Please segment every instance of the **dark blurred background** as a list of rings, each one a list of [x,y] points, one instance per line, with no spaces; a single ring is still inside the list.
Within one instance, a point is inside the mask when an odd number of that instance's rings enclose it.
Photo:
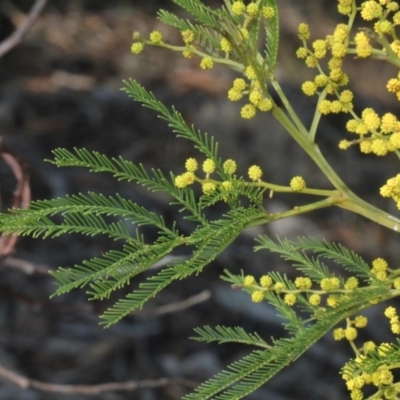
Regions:
[[[185,60],[181,55],[150,47],[138,57],[130,53],[132,33],[138,30],[145,36],[154,29],[160,29],[168,42],[179,43],[179,34],[156,20],[156,11],[161,6],[180,12],[170,1],[142,0],[99,1],[57,0],[49,3],[24,42],[0,59],[0,133],[8,147],[28,164],[33,199],[56,197],[74,193],[92,191],[108,194],[118,193],[150,207],[170,220],[176,218],[165,197],[110,178],[77,169],[57,169],[45,161],[55,148],[85,147],[112,156],[120,155],[134,162],[180,174],[187,157],[198,156],[189,143],[174,137],[169,128],[150,111],[133,102],[121,89],[123,79],[135,78],[168,105],[175,105],[187,121],[218,139],[222,158],[236,158],[241,174],[252,164],[261,165],[271,183],[287,184],[292,176],[302,174],[311,187],[329,188],[325,178],[268,114],[246,122],[239,117],[240,105],[226,101],[226,93],[235,74],[219,66],[206,73],[198,68],[198,60]],[[358,216],[334,208],[245,231],[238,240],[198,277],[173,284],[143,309],[106,331],[98,325],[98,315],[106,308],[107,303],[87,303],[83,291],[76,291],[58,298],[48,299],[56,287],[45,270],[79,263],[83,259],[99,255],[114,245],[103,238],[64,237],[54,240],[20,239],[14,256],[0,264],[0,364],[24,376],[51,383],[80,384],[168,379],[168,384],[128,391],[108,391],[91,397],[75,394],[50,393],[33,389],[24,390],[0,377],[0,400],[97,399],[175,400],[250,350],[238,345],[206,345],[188,339],[197,326],[223,324],[231,326],[239,325],[266,338],[283,336],[282,322],[266,304],[252,304],[244,293],[233,290],[218,278],[224,269],[261,275],[274,268],[291,276],[291,267],[267,252],[253,254],[254,237],[261,233],[292,238],[307,235],[338,241],[358,252],[369,261],[380,255],[395,263],[399,253],[395,234]],[[346,389],[337,372],[352,353],[345,344],[337,343],[328,334],[299,360],[248,399],[286,400],[303,398],[329,400],[347,399]],[[313,75],[293,54],[299,43],[296,33],[298,23],[309,20],[314,38],[327,35],[341,18],[335,16],[335,2],[310,0],[301,2],[281,0],[281,45],[277,76],[307,125],[311,120],[316,100],[304,97],[299,90],[302,81]],[[347,136],[343,129],[345,117],[323,119],[318,141],[333,166],[356,193],[376,205],[396,214],[395,206],[377,195],[378,188],[399,170],[394,156],[381,159],[363,156],[356,151],[340,152],[336,144]],[[397,74],[395,69],[378,62],[363,62],[363,70],[357,60],[348,60],[347,67],[351,77],[357,78],[350,87],[358,94],[356,108],[373,107],[398,113],[397,101],[383,90],[387,79]],[[0,5],[0,41],[10,35],[32,6],[32,1],[1,0]],[[376,321],[363,331],[362,338],[379,341],[390,340],[388,323],[381,317],[382,307],[368,309],[368,315]],[[2,163],[0,187],[3,209],[9,205],[15,182],[7,166]],[[292,196],[276,195],[265,204],[271,212],[288,209],[306,200]],[[137,286],[138,279],[120,293],[127,293]]]

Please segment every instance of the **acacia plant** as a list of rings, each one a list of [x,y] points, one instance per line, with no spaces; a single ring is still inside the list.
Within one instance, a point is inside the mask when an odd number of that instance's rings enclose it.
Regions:
[[[209,69],[220,63],[238,73],[227,95],[229,100],[243,103],[239,114],[249,120],[259,113],[270,113],[319,168],[331,186],[330,190],[308,187],[304,177],[295,176],[286,187],[264,180],[261,166],[248,165],[248,176],[237,176],[235,159],[221,160],[217,144],[212,137],[188,125],[175,108],[167,108],[135,80],[125,82],[124,91],[136,101],[151,109],[170,126],[177,138],[192,141],[194,155],[185,162],[185,172],[177,174],[156,169],[150,171],[120,157],[114,158],[84,149],[56,149],[51,162],[59,167],[84,167],[95,173],[108,172],[117,179],[131,181],[152,191],[165,192],[171,197],[171,205],[179,205],[183,216],[193,224],[190,234],[181,233],[178,224],[168,225],[160,215],[119,195],[112,196],[90,193],[32,202],[30,210],[14,209],[0,217],[1,233],[47,238],[65,234],[106,235],[122,243],[120,250],[112,250],[74,266],[52,272],[58,286],[56,296],[78,288],[86,288],[89,299],[105,299],[176,249],[186,247],[191,256],[187,260],[176,259],[148,278],[135,290],[119,300],[101,316],[101,323],[108,327],[142,306],[174,281],[198,274],[238,237],[243,229],[328,207],[336,206],[357,214],[396,232],[400,230],[400,219],[360,198],[343,182],[321,152],[317,143],[320,119],[329,114],[344,113],[347,119],[338,147],[343,150],[355,145],[362,153],[380,157],[387,155],[400,157],[400,122],[392,112],[380,114],[370,107],[359,111],[353,105],[353,93],[349,88],[349,78],[343,68],[344,58],[376,59],[400,68],[400,43],[396,29],[400,22],[400,3],[392,0],[338,0],[337,8],[343,19],[326,37],[312,40],[308,25],[302,22],[298,29],[299,47],[295,55],[316,73],[314,79],[302,83],[302,90],[306,96],[316,96],[317,101],[311,124],[307,127],[292,106],[275,76],[279,43],[279,8],[276,0],[225,0],[219,9],[210,8],[198,0],[172,0],[192,16],[191,20],[183,18],[161,9],[157,15],[162,22],[180,30],[183,43],[179,46],[166,43],[161,33],[153,30],[148,39],[135,31],[132,52],[137,56],[150,45],[181,53],[186,58],[197,58],[201,69]],[[241,399],[265,383],[333,328],[334,338],[348,340],[355,356],[343,366],[341,373],[353,400],[363,399],[366,386],[373,388],[371,399],[394,399],[400,397],[400,383],[393,374],[400,364],[400,341],[394,338],[392,343],[357,342],[357,332],[369,322],[359,312],[400,295],[400,269],[388,266],[383,254],[369,265],[357,254],[341,245],[311,238],[299,238],[296,242],[281,238],[274,240],[262,235],[256,238],[255,251],[273,251],[291,263],[298,276],[292,279],[272,269],[257,279],[244,271],[238,276],[227,270],[223,279],[248,293],[253,302],[269,302],[284,320],[288,335],[284,338],[265,339],[240,327],[210,326],[196,329],[196,340],[246,343],[256,348],[183,398],[188,400],[221,399]],[[264,205],[266,195],[297,192],[310,199],[308,203],[280,213],[271,213]],[[395,201],[400,210],[400,173],[381,186],[380,194]],[[400,334],[400,320],[394,307],[387,307],[385,313],[394,336]],[[210,219],[206,210],[217,202],[223,202],[230,210],[216,219]],[[400,100],[400,72],[387,82],[386,89]],[[157,240],[148,243],[142,233],[144,226],[154,226],[158,232]],[[344,273],[332,272],[332,264],[337,264]],[[362,28],[353,27],[356,19],[364,24]],[[131,225],[137,229],[134,235],[127,225]],[[193,189],[200,184],[202,194]]]

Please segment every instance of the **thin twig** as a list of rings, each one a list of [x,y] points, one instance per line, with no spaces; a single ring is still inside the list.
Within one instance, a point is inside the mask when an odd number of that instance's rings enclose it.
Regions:
[[[152,312],[150,311],[151,314],[156,315],[162,315],[170,313],[174,313],[191,307],[207,300],[211,297],[211,293],[208,289],[201,292],[182,301],[158,307]]]
[[[24,162],[10,150],[6,146],[2,137],[0,135],[0,157],[8,166],[11,170],[16,180],[16,186],[14,190],[11,203],[12,207],[19,208],[28,208],[31,199],[31,195],[28,170]],[[17,241],[17,235],[5,235],[0,238],[0,254],[2,257],[10,255],[14,250],[15,245]]]
[[[34,388],[41,391],[48,392],[89,395],[98,395],[105,392],[114,391],[131,391],[146,388],[156,388],[174,384],[180,384],[192,388],[198,384],[190,380],[178,379],[174,379],[162,378],[154,380],[131,381],[121,382],[112,382],[95,385],[73,385],[55,384],[28,378],[7,369],[0,364],[0,376],[14,383],[22,389]]]
[[[29,275],[38,274],[45,275],[49,275],[50,267],[40,264],[36,264],[32,262],[10,256],[3,259],[0,266],[7,267]],[[0,242],[1,244],[1,237]]]
[[[27,17],[24,21],[10,36],[0,43],[0,58],[2,57],[13,48],[22,42],[22,41],[37,19],[45,6],[48,0],[36,0]]]

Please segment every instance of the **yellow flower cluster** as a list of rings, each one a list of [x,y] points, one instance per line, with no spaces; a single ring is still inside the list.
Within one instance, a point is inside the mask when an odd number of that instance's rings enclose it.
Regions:
[[[386,261],[382,258],[378,258],[374,260],[373,259],[371,271],[377,278],[378,279],[382,281],[386,280],[388,271],[388,265]]]
[[[339,93],[339,88],[348,84],[349,79],[342,69],[342,61],[347,52],[347,43],[349,39],[349,29],[347,25],[343,24],[337,25],[332,35],[325,36],[325,39],[316,39],[309,48],[306,42],[310,36],[309,28],[306,24],[300,23],[298,30],[299,37],[303,42],[303,46],[298,49],[296,53],[297,57],[305,60],[305,64],[310,68],[314,68],[318,67],[319,72],[315,77],[313,81],[307,81],[303,83],[302,90],[307,96],[320,95],[325,88],[328,95],[336,96],[337,100],[322,99],[319,104],[318,109],[320,113],[325,115],[330,113],[349,112],[353,109],[352,98],[352,93],[348,90]],[[321,60],[327,56],[329,56],[327,63],[329,71],[328,75],[322,72]]]
[[[305,189],[306,187],[306,183],[303,177],[299,176],[296,176],[292,178],[290,182],[290,188],[295,192],[299,192]]]
[[[383,156],[390,152],[394,152],[400,149],[400,123],[395,115],[391,113],[386,113],[381,117],[371,108],[367,108],[362,111],[361,118],[354,118],[349,120],[346,125],[346,130],[357,135],[361,138],[352,143],[359,143],[361,152],[367,154],[371,153],[379,156]],[[349,142],[342,141],[338,146],[342,149],[346,149]]]
[[[400,324],[399,317],[398,317],[396,309],[393,307],[391,306],[385,309],[384,315],[390,320],[391,331],[395,334],[398,335],[400,334]]]
[[[205,176],[203,179],[195,174],[199,167],[199,163],[196,159],[191,157],[186,160],[185,165],[185,172],[175,177],[174,182],[175,187],[182,189],[187,187],[197,182],[201,185],[202,193],[206,195],[210,195],[218,190],[220,194],[223,193],[222,200],[227,201],[234,192],[234,183],[236,179],[235,173],[237,169],[237,165],[235,161],[231,159],[228,159],[223,162],[222,167],[223,172],[228,176],[226,181],[217,181],[209,177],[217,170],[217,164],[215,160],[211,158],[205,159],[201,165],[201,169]],[[249,169],[251,172],[251,176],[258,181],[262,174],[260,167],[254,166]]]
[[[349,361],[344,367],[342,371],[342,376],[346,383],[347,388],[351,393],[350,397],[354,400],[361,400],[365,398],[362,389],[368,385],[373,385],[380,391],[368,398],[391,399],[396,399],[398,392],[394,384],[394,376],[391,370],[397,367],[378,362],[377,357],[385,357],[390,352],[394,351],[389,343],[383,343],[377,347],[373,342],[366,342],[354,361]],[[334,331],[335,339],[339,340],[344,338],[345,332],[350,328],[344,329],[340,328]],[[374,356],[368,355],[374,351]],[[371,368],[375,364],[375,370]],[[383,397],[379,395],[381,393]]]
[[[380,193],[382,197],[386,197],[391,198],[395,201],[398,209],[400,209],[400,174],[397,174],[396,176],[387,180],[386,184],[381,187],[380,189]]]
[[[200,64],[200,68],[205,69],[209,69],[213,68],[214,64],[212,57],[205,57],[201,60]]]

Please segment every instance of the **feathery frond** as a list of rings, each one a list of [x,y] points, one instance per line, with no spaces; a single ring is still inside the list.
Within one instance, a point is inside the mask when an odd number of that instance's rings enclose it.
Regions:
[[[192,257],[184,262],[163,269],[158,274],[147,279],[147,281],[139,285],[139,289],[128,295],[123,299],[119,300],[115,305],[107,310],[102,317],[104,326],[109,326],[115,323],[136,309],[141,307],[149,300],[171,283],[176,280],[180,280],[194,274],[200,273],[204,267],[208,265],[236,238],[247,224],[259,211],[251,209],[243,209],[233,210],[219,220],[212,222],[205,226],[201,226],[192,233],[185,242],[186,245],[195,246]]]
[[[194,331],[200,336],[192,337],[192,339],[199,341],[212,342],[225,343],[232,342],[245,344],[265,348],[271,347],[256,333],[250,333],[246,332],[243,328],[239,327],[216,326],[215,329],[209,326],[205,326],[201,328],[195,328]]]
[[[226,370],[219,373],[209,380],[198,387],[194,392],[183,397],[184,400],[204,400],[211,399],[226,400],[241,399],[261,386],[292,361],[296,359],[340,321],[365,307],[369,300],[388,294],[389,290],[381,287],[368,290],[358,291],[350,298],[335,308],[330,309],[314,324],[299,331],[290,338],[275,340],[272,347],[267,350],[256,350],[240,360],[233,363]]]
[[[277,0],[265,0],[264,3],[267,6],[271,7],[274,11],[274,16],[266,21],[265,30],[266,37],[265,42],[265,60],[266,58],[268,68],[274,70],[277,63],[278,52],[279,44],[279,12],[277,4]]]

